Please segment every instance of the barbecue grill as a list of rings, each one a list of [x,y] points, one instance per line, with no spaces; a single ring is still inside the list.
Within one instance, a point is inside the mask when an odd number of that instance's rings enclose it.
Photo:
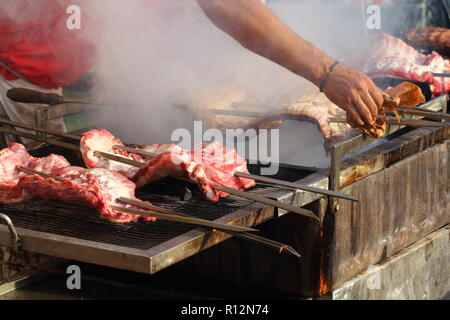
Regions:
[[[381,140],[376,140],[357,134],[332,147],[332,167],[323,170],[289,165],[280,165],[280,172],[276,178],[321,188],[342,189],[365,200],[359,205],[312,193],[259,184],[249,192],[313,210],[320,217],[321,223],[277,209],[232,196],[217,203],[206,202],[194,188],[182,181],[167,179],[138,190],[137,197],[162,207],[210,220],[247,226],[261,225],[264,234],[297,247],[303,256],[300,260],[289,256],[285,256],[250,243],[239,243],[240,252],[250,252],[242,248],[251,247],[253,252],[245,257],[236,252],[235,242],[225,241],[231,235],[175,222],[161,221],[123,225],[116,225],[101,219],[93,209],[74,203],[41,200],[26,204],[0,205],[0,212],[11,218],[12,226],[0,220],[0,245],[29,252],[151,274],[175,264],[181,271],[216,278],[262,284],[288,291],[308,295],[322,295],[362,271],[369,265],[390,256],[426,234],[449,222],[447,179],[428,180],[426,185],[420,185],[414,174],[408,175],[400,168],[417,163],[417,173],[426,176],[421,170],[431,170],[444,177],[448,162],[448,128],[426,128],[414,129],[389,126],[389,135]],[[393,180],[385,181],[388,171],[406,185],[405,197],[412,201],[411,186],[418,186],[416,196],[430,204],[426,214],[413,211],[409,217],[401,208],[406,200],[380,191],[373,199],[373,183],[377,190],[395,190]],[[79,164],[79,157],[72,151],[52,146],[46,146],[30,152],[35,156],[44,156],[53,153],[64,155],[74,165]],[[427,109],[446,112],[447,96],[442,96],[420,106]],[[250,278],[246,272],[236,273],[234,268],[225,268],[223,261],[243,270],[253,270]],[[378,203],[392,200],[393,212]],[[217,260],[216,252],[229,246],[234,249],[221,251],[224,260]],[[193,199],[185,200],[186,187],[192,190]],[[260,165],[250,165],[251,173],[259,174]],[[436,192],[432,195],[424,191],[427,186]],[[374,224],[380,227],[374,231],[370,229]],[[274,266],[267,267],[267,260]],[[392,212],[399,213],[395,219]],[[13,229],[19,237],[14,237]]]

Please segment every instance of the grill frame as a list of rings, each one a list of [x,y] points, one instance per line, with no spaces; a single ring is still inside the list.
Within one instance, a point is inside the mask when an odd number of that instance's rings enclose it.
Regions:
[[[153,274],[195,254],[230,238],[228,234],[218,231],[213,231],[202,228],[196,228],[161,243],[149,249],[138,249],[125,246],[104,243],[44,232],[18,227],[16,229],[21,238],[22,245],[21,250],[62,258],[144,273]],[[252,227],[266,221],[283,215],[287,212],[257,203],[250,203],[214,221]],[[301,207],[323,198],[322,195],[301,191],[294,191],[281,188],[275,188],[277,192],[266,193],[265,196]],[[329,180],[330,169],[325,169],[300,179],[295,182],[321,188],[328,188],[331,181]],[[6,225],[0,224],[0,244],[13,248],[15,244],[11,239],[11,235]],[[369,140],[362,138],[360,134],[343,144],[346,148],[368,144]],[[338,181],[346,174],[346,170],[341,172],[340,165],[341,158],[335,155],[334,159],[338,160],[338,169],[331,176]],[[443,105],[443,98],[437,103],[426,104],[428,108]],[[326,213],[322,212],[319,217],[323,219]],[[392,132],[401,128],[392,128]],[[352,169],[347,167],[347,171]]]
[[[59,234],[59,230],[52,232],[39,231],[39,228],[29,228],[23,227],[23,220],[15,228],[20,237],[21,245],[20,250],[66,259],[79,261],[148,274],[153,274],[210,247],[222,242],[231,237],[229,234],[215,230],[193,226],[186,232],[177,235],[150,248],[139,248],[100,241],[95,241]],[[232,211],[213,221],[252,227],[284,213],[275,208],[247,200],[243,200],[232,197],[225,199],[218,205],[221,209]],[[200,212],[189,212],[189,203],[187,207],[176,203],[171,203],[166,200],[155,201],[152,196],[146,197],[145,193],[150,194],[152,189],[165,189],[177,184],[181,187],[185,183],[170,179],[151,185],[150,190],[138,191],[137,196],[142,199],[182,212],[188,212],[195,216],[206,218],[206,210],[215,208],[211,203],[201,197],[198,192],[194,190],[194,197],[201,198],[195,200],[201,207],[204,203],[206,208]],[[263,187],[251,189],[252,193],[263,194],[267,197],[292,203],[286,195],[295,191],[279,187]],[[13,248],[15,244],[7,227],[0,221],[0,245]],[[77,225],[84,221],[82,216],[95,215],[95,218],[90,218],[85,222],[93,222],[92,219],[103,221],[93,209],[80,205],[81,218]],[[299,176],[306,176],[306,167],[298,168]],[[14,223],[14,215],[26,214],[12,210],[11,217]],[[11,206],[1,205],[0,212],[5,212],[5,206],[9,211]],[[26,213],[35,212],[44,212],[30,208]],[[181,226],[176,222],[168,222],[163,225],[177,224]],[[312,174],[316,170],[310,170],[307,172]],[[46,201],[38,200],[31,207],[37,203]],[[27,204],[21,204],[18,206],[27,206]],[[156,194],[157,198],[162,196]],[[295,169],[289,166],[290,170]]]

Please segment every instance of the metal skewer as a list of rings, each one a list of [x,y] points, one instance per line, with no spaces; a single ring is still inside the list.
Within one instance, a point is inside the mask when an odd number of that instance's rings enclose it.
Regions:
[[[445,112],[440,112],[429,110],[423,109],[425,108],[409,107],[398,107],[394,109],[396,110],[400,113],[405,114],[409,114],[426,117],[439,119],[450,120],[450,114],[444,113]]]
[[[79,141],[81,140],[81,136],[65,133],[58,131],[49,129],[41,128],[26,124],[22,123],[15,122],[3,119],[0,119],[0,123],[6,124],[12,126],[31,130],[42,133],[46,133],[52,135]]]
[[[433,73],[433,76],[438,77],[450,77],[450,73]]]
[[[319,219],[312,211],[305,209],[297,207],[284,203],[273,200],[260,196],[239,190],[216,184],[215,186],[217,190],[225,192],[236,196],[265,204],[291,212],[292,212],[312,218],[319,221]],[[115,155],[99,151],[95,151],[94,155],[102,158],[123,163],[140,168],[145,167],[145,163],[140,162],[129,159]],[[184,179],[180,177],[181,180],[185,181]]]
[[[246,227],[239,226],[220,223],[198,218],[184,217],[175,213],[167,213],[172,211],[167,209],[151,205],[151,209],[155,212],[151,212],[129,208],[125,208],[116,206],[110,206],[113,210],[121,212],[135,214],[144,216],[153,217],[159,219],[180,222],[213,228],[221,231],[248,232],[253,232],[258,230]]]
[[[289,253],[297,257],[301,256],[297,251],[290,246],[273,240],[256,235],[252,233],[245,233],[247,232],[240,233],[229,231],[226,232],[230,234],[237,237],[253,241],[257,243],[265,245],[275,249],[279,251],[280,253],[283,252]],[[151,209],[147,204],[143,203],[133,200],[125,198],[119,198],[118,200],[124,203],[132,205],[139,207],[146,208]],[[182,216],[189,217],[193,216],[178,212],[175,214]]]
[[[21,131],[8,128],[5,128],[0,126],[0,132],[4,133],[11,134],[23,137],[37,141],[47,143],[51,145],[59,146],[70,150],[77,151],[79,152],[80,150],[79,146],[74,145],[74,144],[62,142],[55,139],[48,139],[28,133]]]
[[[344,199],[352,201],[359,202],[359,199],[347,194],[342,193],[329,190],[312,187],[289,182],[277,179],[239,172],[234,172],[234,176],[251,179],[275,185],[279,185],[295,189],[302,190]],[[140,155],[150,157],[154,157],[158,154],[151,153],[141,149],[126,147],[127,146],[114,145],[112,149],[121,149],[133,153]]]
[[[43,172],[42,172],[27,168],[23,166],[19,166],[18,169],[23,172],[29,174],[34,175],[38,175],[44,178],[50,178],[60,182],[65,182],[66,180],[62,178],[49,175]]]
[[[258,230],[251,228],[221,223],[198,218],[192,217],[184,217],[178,213],[174,211],[160,207],[146,204],[146,208],[147,208],[155,212],[148,212],[140,210],[134,210],[140,212],[128,212],[133,209],[124,208],[116,206],[111,206],[114,210],[128,213],[132,213],[145,216],[153,217],[164,220],[174,221],[187,223],[197,225],[213,228],[219,230],[230,231],[239,233],[240,232],[253,232]],[[18,169],[26,173],[34,175],[38,175],[44,178],[50,178],[60,182],[65,182],[66,180],[62,178],[58,177],[54,177],[45,173],[20,166]],[[132,199],[125,198],[121,198],[122,200],[118,200],[122,202],[123,200],[128,201],[132,201]]]
[[[387,117],[386,122],[387,124],[392,125],[404,125],[414,127],[446,127],[447,125],[441,123],[430,121],[421,120],[401,119],[399,120],[395,118],[391,117]],[[346,118],[340,117],[330,117],[328,122],[341,123],[347,123],[347,122]],[[385,118],[381,116],[377,116],[377,118],[383,119]]]

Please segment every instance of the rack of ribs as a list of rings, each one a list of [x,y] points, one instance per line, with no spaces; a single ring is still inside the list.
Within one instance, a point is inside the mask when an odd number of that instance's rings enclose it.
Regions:
[[[28,193],[46,199],[53,199],[67,201],[83,202],[97,209],[101,217],[115,223],[124,223],[135,222],[141,219],[148,221],[154,221],[155,219],[151,217],[137,215],[114,211],[111,206],[131,208],[137,208],[117,201],[117,199],[122,197],[127,198],[148,204],[151,203],[138,200],[135,196],[135,184],[121,174],[105,169],[89,169],[73,166],[69,166],[52,172],[52,178],[45,178],[39,175],[25,175],[21,177],[18,184],[20,188],[24,190]]]
[[[19,185],[20,178],[26,175],[26,174],[18,169],[20,166],[42,172],[46,174],[51,174],[60,169],[71,165],[64,157],[52,154],[43,158],[37,158],[33,157],[28,153],[23,145],[16,143],[11,143],[8,147],[0,151],[0,203],[6,203],[6,204],[23,202],[29,199],[31,195]]]
[[[434,52],[429,55],[422,54],[402,40],[387,34],[372,35],[371,48],[371,52],[367,60],[361,68],[363,72],[372,77],[397,77],[421,82],[425,82],[429,84],[432,92],[435,96],[446,94],[450,89],[450,78],[436,77],[432,73],[446,73],[450,72],[450,62],[436,52]]]
[[[248,173],[246,160],[239,156],[235,150],[224,146],[217,142],[208,144],[202,143],[191,150],[186,150],[174,144],[157,144],[141,147],[142,150],[151,153],[153,157],[140,156],[116,149],[114,145],[124,146],[122,142],[105,129],[96,129],[83,134],[80,143],[82,155],[86,166],[90,168],[105,168],[122,173],[129,179],[135,182],[138,188],[149,183],[169,176],[186,178],[197,184],[207,199],[217,201],[221,198],[229,195],[216,189],[215,183],[236,189],[244,190],[254,186],[255,182],[250,179],[240,178],[233,175],[237,171]],[[95,150],[117,155],[143,163],[141,168],[108,160],[95,156]]]

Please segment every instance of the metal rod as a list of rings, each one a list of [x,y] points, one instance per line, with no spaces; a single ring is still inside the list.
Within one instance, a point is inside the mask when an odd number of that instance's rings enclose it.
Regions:
[[[94,151],[94,156],[95,156],[99,157],[118,162],[130,165],[139,168],[145,167],[145,163],[136,161],[134,160],[119,156],[113,154],[107,153],[100,151]]]
[[[234,172],[234,175],[238,177],[246,178],[268,183],[270,184],[279,185],[296,189],[335,197],[357,202],[359,202],[359,200],[353,196],[333,191],[302,185],[281,180],[272,178],[266,177],[240,172]],[[153,157],[157,156],[157,154],[151,153],[144,150],[117,145],[113,145],[113,149],[120,149],[144,156]]]
[[[110,206],[113,210],[121,212],[135,214],[144,216],[153,217],[159,219],[180,222],[214,228],[214,229],[238,232],[253,232],[258,230],[246,227],[219,223],[203,219],[187,217],[180,216],[175,213],[169,213],[171,210],[151,205],[149,208],[155,212],[151,212],[129,208],[125,208],[116,206]]]
[[[23,172],[26,173],[33,175],[38,175],[44,178],[50,178],[60,182],[65,182],[66,180],[60,177],[58,177],[52,176],[42,172],[36,171],[32,169],[27,168],[22,166],[19,166],[18,169]]]
[[[429,110],[424,110],[423,108],[407,107],[397,107],[396,110],[400,113],[404,114],[408,114],[427,117],[433,118],[440,119],[450,120],[450,114]]]
[[[450,73],[433,73],[433,76],[438,77],[450,77]]]
[[[307,216],[314,219],[319,220],[317,216],[313,212],[309,210],[297,207],[284,203],[273,200],[260,196],[239,190],[227,187],[219,184],[215,184],[215,188],[220,191],[221,191],[243,198],[257,202],[265,204],[299,214]],[[93,153],[97,156],[107,159],[123,163],[140,168],[146,165],[143,163],[107,153],[97,151]],[[183,181],[185,179],[181,178]]]
[[[228,187],[222,185],[216,184],[215,187],[217,190],[221,191],[240,197],[258,202],[278,208],[291,212],[306,216],[314,219],[320,221],[319,219],[312,211],[294,206],[286,203],[280,202],[260,196],[250,193]]]
[[[324,189],[317,188],[305,185],[301,185],[299,184],[281,180],[267,177],[250,174],[239,172],[235,172],[235,176],[251,179],[258,181],[265,182],[271,184],[279,185],[287,187],[311,192],[344,199],[356,202],[360,200],[353,196],[342,193]]]
[[[41,137],[28,133],[22,131],[6,128],[0,126],[0,132],[6,133],[8,134],[12,134],[30,139],[58,146],[75,151],[80,152],[80,147],[73,144],[63,142],[52,139],[48,139]]]
[[[204,226],[214,228],[220,230],[224,230],[238,232],[249,232],[258,231],[258,230],[251,228],[240,226],[226,224],[193,217],[184,217],[176,212],[171,210],[156,206],[152,205],[146,204],[146,208],[153,210],[156,213],[152,213],[143,211],[135,214],[158,218],[164,220],[176,221],[181,222]],[[61,182],[67,181],[60,177],[55,177],[42,172],[20,166],[18,169],[29,174],[38,175],[44,178],[51,178]],[[116,206],[112,206],[113,210],[125,212],[122,208]],[[132,200],[127,198],[118,198],[118,200],[122,202]]]
[[[81,140],[81,137],[76,135],[65,133],[58,131],[49,129],[41,128],[26,124],[22,123],[19,123],[3,119],[0,119],[0,123],[1,123],[21,128],[32,130],[37,132],[46,133],[52,135],[70,139],[77,140],[77,141]]]
[[[275,249],[279,251],[280,253],[283,252],[289,253],[297,257],[301,257],[301,255],[294,249],[290,246],[273,240],[256,235],[252,233],[242,232],[237,233],[232,231],[225,231],[234,236],[252,241]],[[119,198],[118,200],[124,203],[132,205],[143,208],[149,208],[147,204],[135,200],[124,198]],[[176,214],[181,216],[188,217],[194,217],[184,213],[177,212]]]
[[[244,117],[257,118],[263,115],[263,113],[259,112],[246,111],[242,110],[237,110],[219,109],[208,109],[208,112],[215,114],[231,116]]]
[[[388,117],[385,122],[390,125],[403,125],[413,127],[445,127],[448,125],[440,123],[431,121],[419,120],[405,119],[401,119],[399,120],[395,118]],[[330,117],[328,122],[341,123],[347,123],[347,122],[346,118],[336,117]]]

